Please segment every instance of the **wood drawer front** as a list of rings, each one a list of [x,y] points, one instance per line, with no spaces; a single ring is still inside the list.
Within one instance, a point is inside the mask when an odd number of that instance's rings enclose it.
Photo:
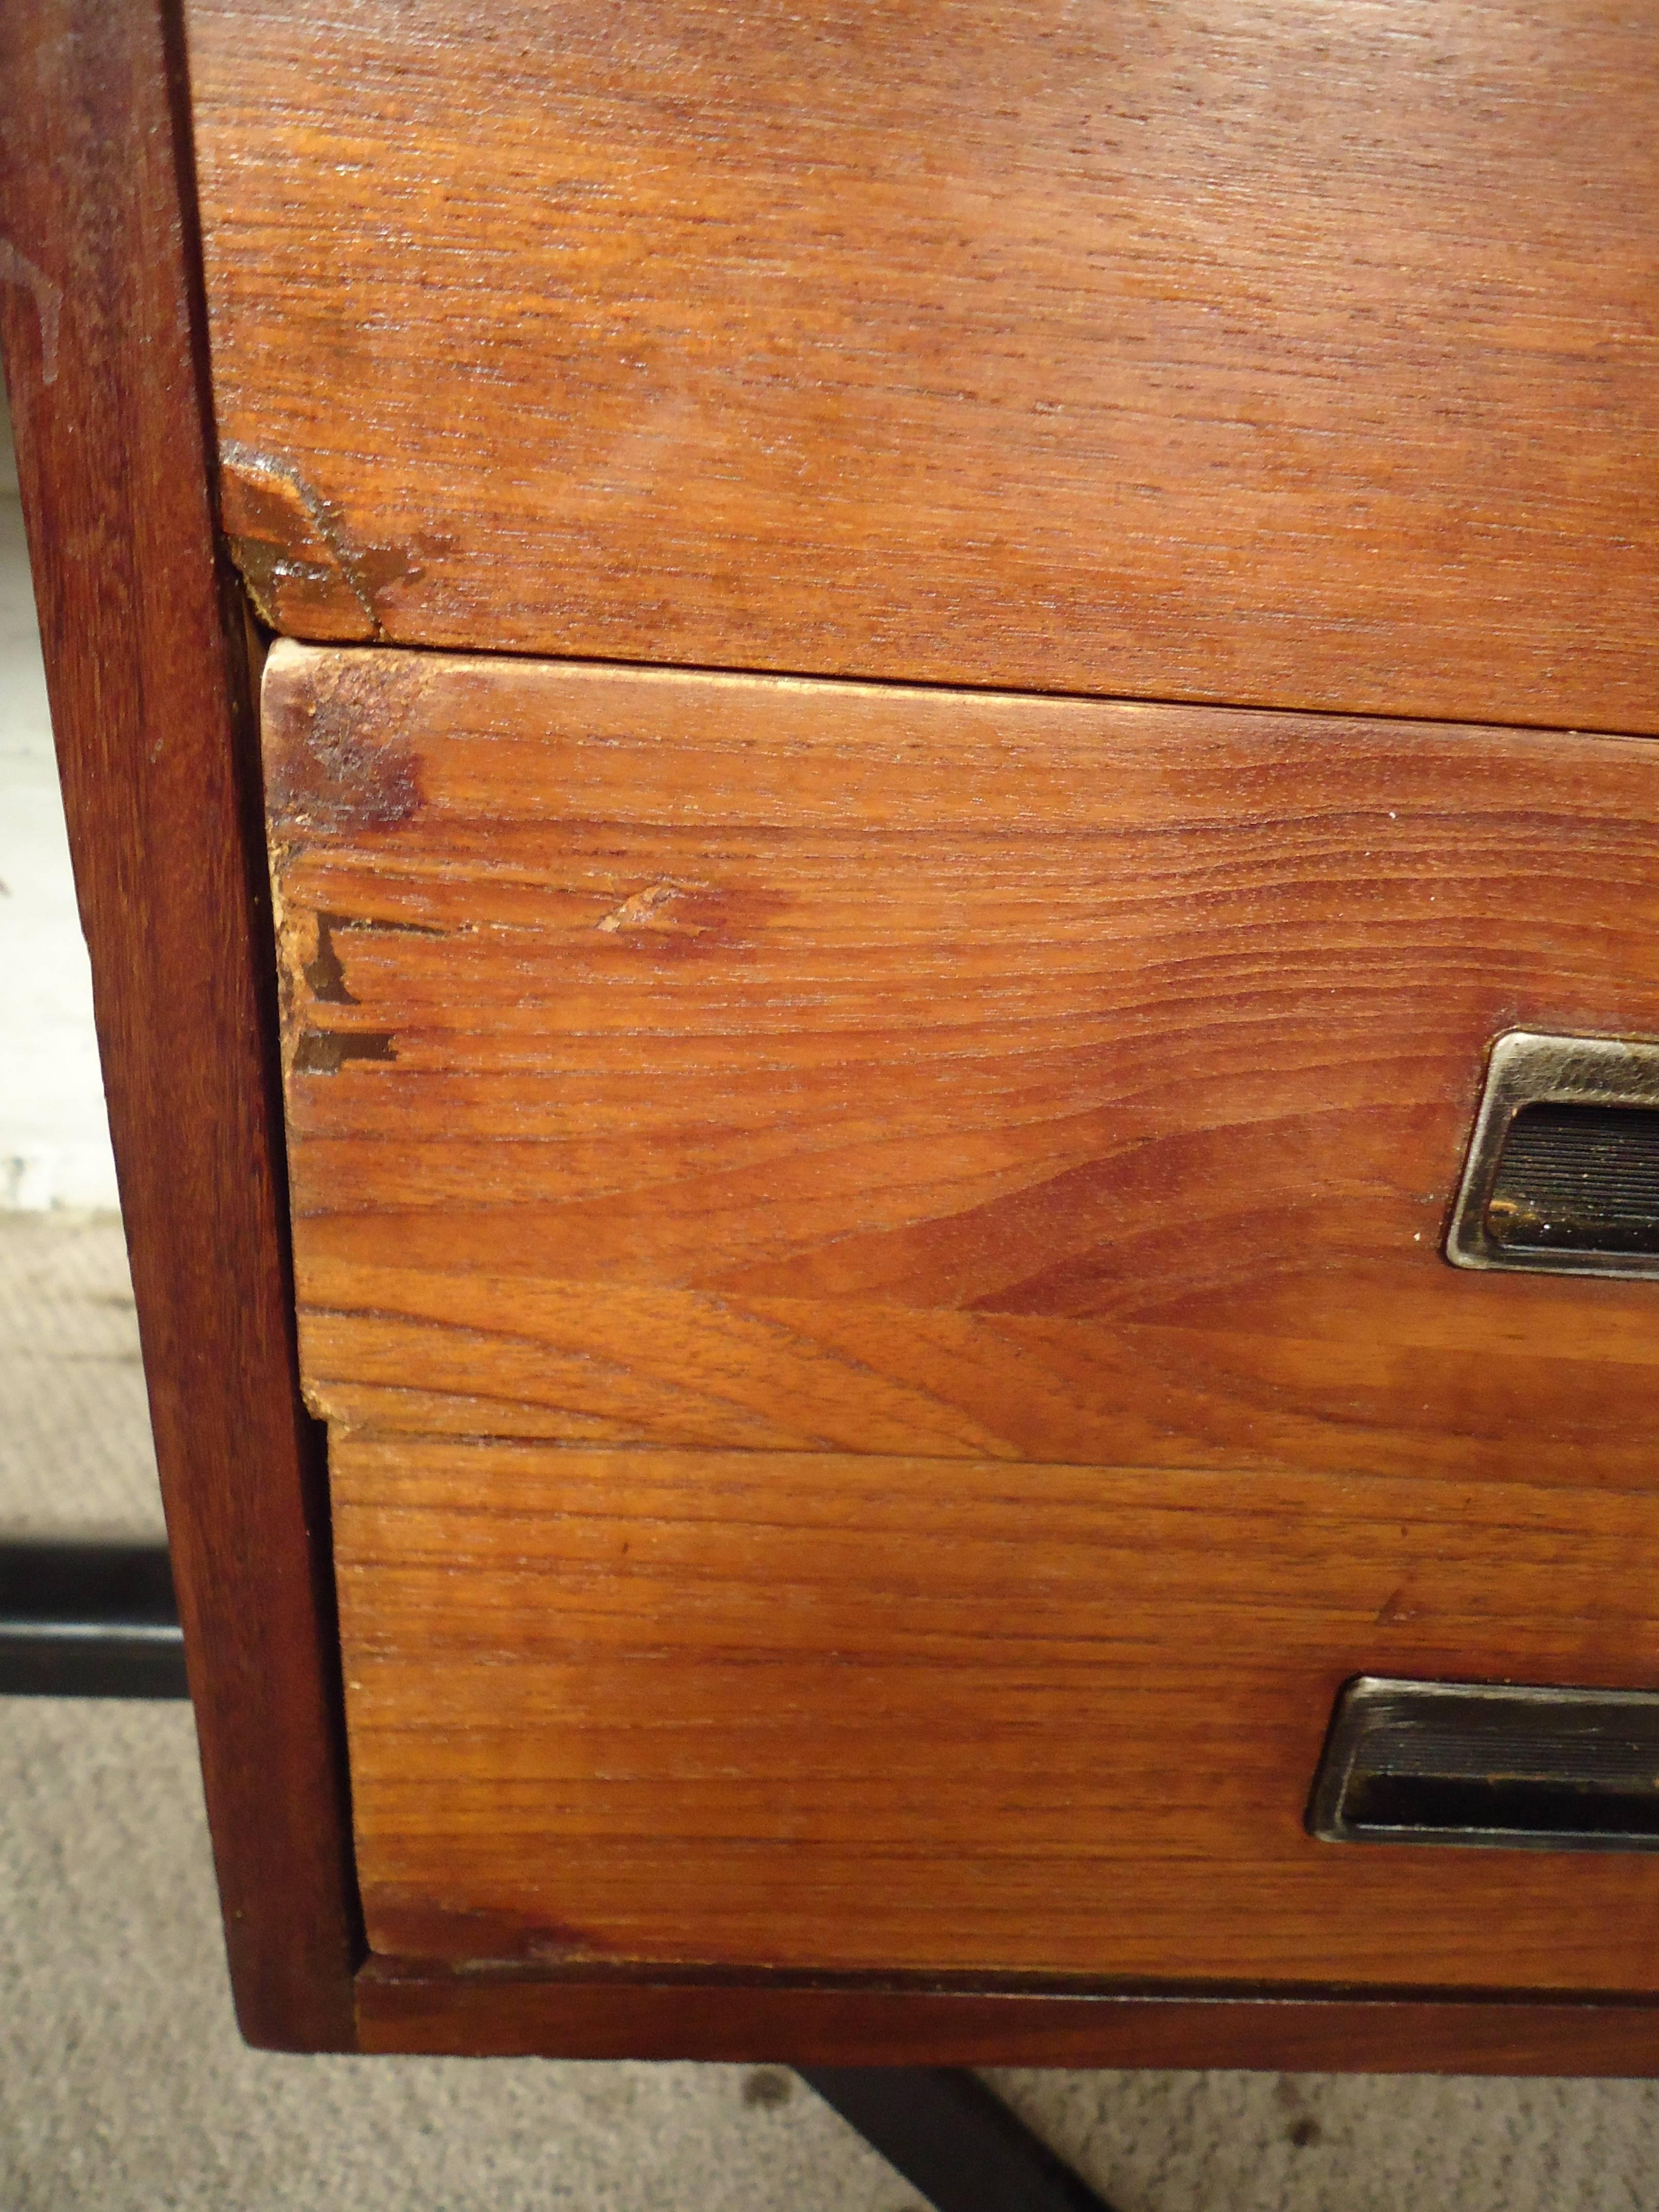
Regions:
[[[1651,1475],[1659,1291],[1651,1284],[1457,1273],[1439,1250],[1490,1039],[1509,1027],[1659,1035],[1659,757],[1647,743],[280,646],[266,674],[266,730],[286,995],[290,1150],[303,1370],[315,1409],[351,1426],[711,1448],[826,1449],[1089,1462],[1637,1482]]]
[[[698,0],[639,18],[600,0],[465,9],[448,0],[190,0],[186,13],[226,523],[276,627],[303,635],[1560,726],[1659,731],[1659,357],[1651,235],[1659,193],[1659,13],[1451,0],[1408,26],[1316,1],[923,1],[851,11]]]
[[[550,1962],[564,1959],[1461,1988],[1652,1991],[1659,1984],[1659,1861],[1651,1856],[1325,1845],[1307,1837],[1301,1819],[1336,1689],[1353,1672],[1659,1686],[1652,1498],[1525,1484],[1141,1471],[814,1454],[647,1452],[337,1434],[331,1454],[359,1870],[371,1943],[380,1952]]]
[[[1650,829],[1659,757],[1647,742],[277,645],[264,696],[303,1371],[330,1425],[359,1871],[376,1949],[444,1956],[1587,1990],[1654,1988],[1655,1860],[1316,1845],[1301,1821],[1332,1698],[1352,1673],[1659,1686],[1651,1471],[1658,1285],[1455,1273],[1438,1249],[1490,1039],[1511,1024],[1659,1035],[1659,859]]]

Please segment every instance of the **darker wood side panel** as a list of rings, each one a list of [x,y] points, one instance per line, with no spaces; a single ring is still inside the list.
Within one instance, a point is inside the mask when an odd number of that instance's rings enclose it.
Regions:
[[[1615,2004],[1215,1996],[1177,1997],[1159,1995],[662,1981],[440,1974],[413,1963],[374,1957],[357,1976],[360,2047],[368,2051],[451,2055],[673,2059],[760,2063],[1271,2069],[1643,2077],[1659,2073],[1659,2008]]]
[[[0,0],[0,317],[82,918],[91,952],[100,1044],[239,2019],[251,2042],[276,2048],[349,2048],[354,2038],[350,1977],[357,1954],[321,1449],[296,1392],[267,907],[252,771],[251,690],[240,612],[216,557],[203,331],[180,35],[172,9],[154,0]]]

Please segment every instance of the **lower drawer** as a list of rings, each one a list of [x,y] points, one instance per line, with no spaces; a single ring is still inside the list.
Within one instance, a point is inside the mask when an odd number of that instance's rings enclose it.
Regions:
[[[788,1967],[1590,1990],[1659,1988],[1659,1856],[1318,1844],[1303,1818],[1337,1688],[1355,1672],[1659,1686],[1652,1499],[1540,1486],[1108,1470],[969,1460],[592,1450],[500,1443],[345,1438],[332,1454],[359,1867],[371,1943],[384,1952],[471,1958],[637,1960]]]
[[[278,646],[266,672],[265,714],[303,1379],[331,1429],[359,1869],[376,1950],[454,1958],[1443,1988],[1650,1990],[1659,1857],[1317,1844],[1303,1819],[1334,1698],[1352,1674],[1659,1688],[1651,1468],[1659,1284],[1451,1269],[1441,1249],[1491,1040],[1508,1029],[1659,1036],[1659,866],[1649,742]]]

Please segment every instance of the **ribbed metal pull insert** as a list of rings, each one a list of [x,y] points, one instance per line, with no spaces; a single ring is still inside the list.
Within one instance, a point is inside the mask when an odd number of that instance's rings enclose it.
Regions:
[[[1584,1850],[1659,1850],[1659,1693],[1521,1686],[1462,1685],[1361,1676],[1346,1686],[1338,1704],[1308,1815],[1310,1832],[1322,1840]]]
[[[1485,1219],[1488,1234],[1504,1250],[1522,1248],[1562,1251],[1659,1254],[1659,1109],[1552,1103],[1524,1108],[1513,1118],[1500,1153]]]
[[[1645,1041],[1571,1038],[1514,1031],[1495,1044],[1446,1249],[1449,1259],[1462,1267],[1659,1277],[1659,1046]]]

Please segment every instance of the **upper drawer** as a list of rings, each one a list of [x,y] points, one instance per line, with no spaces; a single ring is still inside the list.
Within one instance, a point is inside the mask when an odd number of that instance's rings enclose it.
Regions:
[[[1454,1271],[1439,1252],[1491,1039],[1516,1026],[1579,1035],[1659,1036],[1658,750],[1649,741],[576,666],[282,643],[264,678],[264,738],[285,988],[289,1118],[303,1371],[315,1407],[345,1425],[604,1441],[1498,1476],[1588,1483],[1651,1480],[1657,1284]]]
[[[197,0],[187,9],[217,409],[228,464],[226,518],[276,625],[297,635],[1547,725],[1659,732],[1659,356],[1652,223],[1659,196],[1659,11],[1476,1],[1407,13],[1300,0],[912,3],[857,10],[706,0],[641,14],[588,0],[547,8]]]

